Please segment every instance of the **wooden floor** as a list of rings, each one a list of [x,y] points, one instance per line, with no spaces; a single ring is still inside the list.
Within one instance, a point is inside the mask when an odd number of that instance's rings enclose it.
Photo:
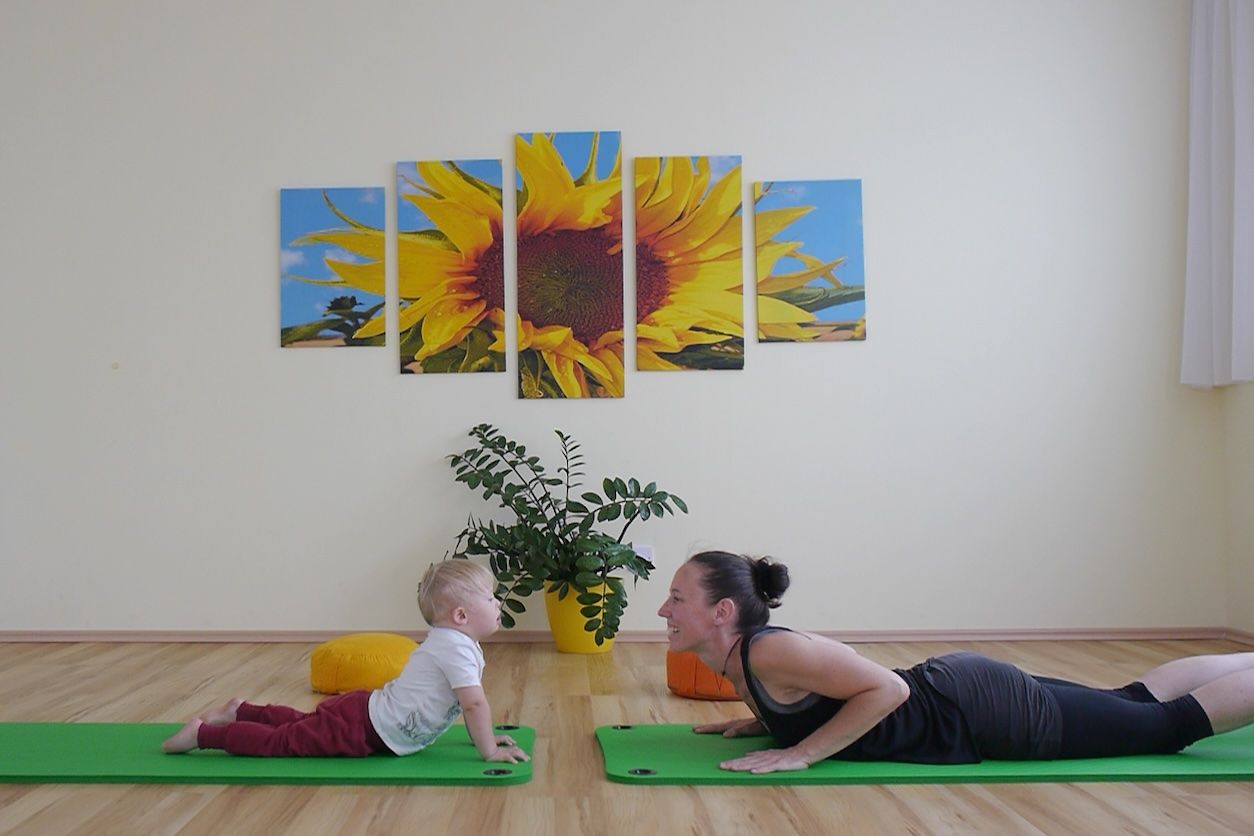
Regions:
[[[486,687],[496,721],[528,724],[538,729],[532,783],[501,788],[195,786],[167,785],[0,785],[0,833],[62,834],[485,833],[635,834],[710,833],[1254,833],[1254,783],[1051,784],[813,787],[639,787],[606,782],[592,730],[598,725],[623,722],[697,722],[746,714],[743,705],[682,700],[665,688],[664,645],[619,643],[610,654],[590,657],[558,654],[547,644],[487,644]],[[297,644],[0,644],[0,721],[178,722],[233,695],[312,708],[319,698],[307,689],[309,646]],[[1135,642],[1067,642],[870,644],[859,648],[865,655],[890,666],[903,666],[950,649],[973,649],[1020,664],[1035,673],[1116,686],[1177,655],[1249,649],[1219,641]]]

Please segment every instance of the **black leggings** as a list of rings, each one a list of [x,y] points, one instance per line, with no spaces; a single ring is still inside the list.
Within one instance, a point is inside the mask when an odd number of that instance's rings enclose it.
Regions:
[[[1061,715],[1062,735],[1058,758],[1081,758],[1170,753],[1177,752],[1200,739],[1214,735],[1209,717],[1191,694],[1164,702],[1158,701],[1143,683],[1135,682],[1118,689],[1099,689],[1068,681],[1043,677],[1033,677],[1055,698]]]

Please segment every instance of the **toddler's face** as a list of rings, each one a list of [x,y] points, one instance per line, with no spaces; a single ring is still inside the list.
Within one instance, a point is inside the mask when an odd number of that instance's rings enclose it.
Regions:
[[[500,619],[501,601],[495,597],[494,588],[482,588],[474,592],[462,605],[467,613],[466,632],[477,640],[488,637],[497,631],[500,626]]]

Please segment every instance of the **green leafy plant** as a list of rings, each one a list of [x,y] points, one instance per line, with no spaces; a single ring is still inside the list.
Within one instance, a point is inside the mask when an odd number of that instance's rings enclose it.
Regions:
[[[539,458],[489,424],[481,424],[468,431],[476,443],[467,450],[448,456],[457,481],[512,512],[515,521],[504,524],[470,518],[458,537],[451,557],[487,556],[503,602],[502,623],[507,628],[515,625],[513,614],[525,612],[524,598],[540,590],[555,592],[561,599],[575,593],[588,631],[599,646],[616,634],[627,600],[622,575],[647,579],[655,564],[638,554],[624,536],[635,521],[689,511],[681,497],[661,490],[652,482],[642,486],[637,479],[604,478],[599,491],[585,491],[572,498],[586,474],[579,444],[560,430],[555,431],[560,441],[563,464],[550,476]],[[616,537],[596,529],[598,523],[622,524]]]

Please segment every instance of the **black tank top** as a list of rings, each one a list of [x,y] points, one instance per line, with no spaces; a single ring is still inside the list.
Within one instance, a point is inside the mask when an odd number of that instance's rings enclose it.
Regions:
[[[981,761],[959,708],[932,685],[927,674],[928,661],[907,669],[894,669],[909,685],[910,696],[904,703],[853,743],[830,757],[839,760],[870,761],[878,760],[941,764],[969,763]],[[843,701],[812,692],[794,703],[784,704],[772,699],[752,672],[750,661],[750,646],[762,635],[787,628],[767,626],[746,634],[740,651],[747,689],[761,712],[761,719],[776,742],[783,747],[795,746],[833,716],[844,705]]]

